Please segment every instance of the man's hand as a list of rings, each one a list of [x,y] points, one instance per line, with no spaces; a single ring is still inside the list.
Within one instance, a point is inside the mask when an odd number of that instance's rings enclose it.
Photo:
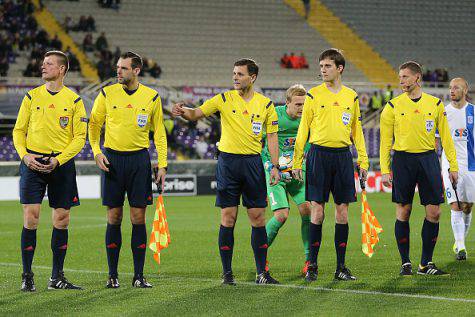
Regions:
[[[106,172],[109,172],[109,166],[110,164],[107,158],[103,153],[100,153],[95,156],[96,165],[102,170]]]
[[[382,174],[382,182],[385,187],[390,187],[392,183],[392,178],[390,174],[391,173],[385,173],[387,174]]]
[[[154,176],[154,182],[156,183],[157,187],[160,186],[161,190],[162,193],[164,189],[164,184],[167,171],[165,168],[158,168],[158,166],[157,166],[153,168]]]
[[[30,154],[25,154],[24,158],[23,156],[23,161],[28,168],[32,170],[45,173],[46,172],[48,172],[48,165],[43,164],[38,161],[37,158],[43,158],[43,156],[42,155]]]
[[[52,172],[59,164],[59,161],[54,157],[50,157],[47,162],[48,162],[47,169],[46,173]]]
[[[178,103],[177,103],[172,106],[172,116],[175,117],[182,116],[184,114],[184,110],[183,108],[185,104],[182,102]]]
[[[302,169],[292,169],[292,174],[294,179],[298,180],[299,182],[303,182],[303,178]]]
[[[273,186],[278,184],[280,180],[280,176],[279,171],[275,166],[271,169],[270,174],[270,185]]]
[[[368,172],[367,170],[360,168],[360,173],[359,177],[364,181],[362,182],[366,182],[367,178]]]
[[[449,179],[454,189],[455,188],[456,188],[458,180],[458,172],[456,171],[450,171],[449,169]]]

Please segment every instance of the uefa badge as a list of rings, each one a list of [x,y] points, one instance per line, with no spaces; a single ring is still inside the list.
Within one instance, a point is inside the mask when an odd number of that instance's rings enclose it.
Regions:
[[[434,120],[426,120],[426,130],[428,133],[431,132],[434,127]]]
[[[66,117],[60,117],[59,119],[59,123],[62,129],[66,128],[69,122],[69,117],[65,116]]]
[[[141,128],[145,127],[148,121],[148,115],[146,114],[138,114],[137,117],[137,123],[140,128]]]
[[[252,130],[255,135],[259,135],[260,131],[261,133],[262,127],[262,122],[252,122]]]
[[[474,117],[472,116],[467,116],[467,122],[470,126],[471,125],[474,123]]]
[[[349,124],[351,119],[351,114],[347,112],[344,112],[342,115],[342,121],[345,126]]]

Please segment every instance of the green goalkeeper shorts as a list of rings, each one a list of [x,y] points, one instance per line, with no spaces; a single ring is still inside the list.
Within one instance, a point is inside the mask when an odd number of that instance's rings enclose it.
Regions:
[[[270,179],[270,174],[266,169],[266,182],[268,198],[268,204],[273,211],[284,208],[289,208],[288,194],[292,199],[297,206],[305,202],[305,171],[303,174],[304,182],[300,182],[294,179],[287,183],[280,181],[277,185],[273,186],[269,185]]]

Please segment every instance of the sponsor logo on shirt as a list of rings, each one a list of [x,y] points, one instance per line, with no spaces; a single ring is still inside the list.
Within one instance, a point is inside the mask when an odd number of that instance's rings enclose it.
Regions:
[[[296,139],[293,137],[288,138],[284,139],[283,146],[286,147],[294,147]]]
[[[468,136],[468,130],[464,128],[460,128],[458,129],[454,129],[453,132],[453,137],[454,141],[466,141]]]

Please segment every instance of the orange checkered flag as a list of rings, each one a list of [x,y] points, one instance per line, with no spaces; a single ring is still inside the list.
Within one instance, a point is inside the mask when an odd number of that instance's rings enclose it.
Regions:
[[[153,255],[158,264],[160,264],[160,253],[162,249],[167,248],[170,242],[170,234],[164,205],[163,198],[161,191],[161,185],[157,184],[159,192],[153,224],[150,238],[149,247],[154,253]]]
[[[383,230],[370,207],[367,199],[365,187],[365,180],[359,177],[361,189],[362,189],[361,197],[362,201],[361,209],[362,231],[362,249],[363,253],[369,257],[372,257],[374,250],[374,246],[379,242],[379,238],[378,234],[384,231]],[[358,166],[358,173],[360,177],[360,171]]]

